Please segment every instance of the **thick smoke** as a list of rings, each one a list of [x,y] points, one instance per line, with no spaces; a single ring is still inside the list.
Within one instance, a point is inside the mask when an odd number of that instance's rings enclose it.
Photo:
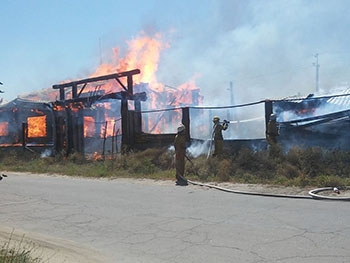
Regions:
[[[159,68],[160,81],[171,84],[175,86],[184,79],[188,79],[191,75],[198,74],[197,85],[201,88],[205,104],[218,106],[229,105],[231,101],[229,87],[229,82],[233,81],[234,97],[234,103],[243,103],[268,98],[278,98],[300,94],[304,95],[315,92],[316,86],[316,54],[318,54],[319,72],[319,90],[326,91],[335,86],[350,82],[350,68],[346,65],[350,54],[347,50],[350,44],[347,27],[350,23],[350,17],[348,13],[350,6],[350,1],[308,1],[302,0],[286,1],[261,1],[257,0],[241,1],[198,1],[198,10],[192,10],[190,22],[180,28],[176,28],[171,34],[172,39],[170,48],[163,54]],[[202,14],[204,4],[210,12]]]
[[[350,2],[346,0],[329,1],[325,0],[312,1],[306,0],[246,0],[194,0],[188,1],[180,0],[178,1],[155,1],[155,6],[150,13],[145,12],[147,28],[145,30],[152,35],[156,32],[167,33],[162,37],[171,46],[162,52],[157,74],[159,82],[176,88],[185,82],[194,78],[204,97],[204,105],[219,106],[247,103],[268,99],[282,98],[299,94],[303,96],[316,91],[316,54],[318,54],[319,72],[319,93],[328,91],[339,85],[348,86],[350,78],[350,68],[347,64],[350,58],[348,26],[350,22]],[[240,121],[265,116],[262,107],[250,113],[244,107],[228,113],[211,112],[204,118],[200,119],[207,127],[206,137],[210,137],[212,115],[219,114],[222,119]],[[226,138],[260,137],[264,135],[264,124],[255,129],[249,127],[249,131],[257,130],[259,134],[249,134],[244,130],[237,130],[234,124],[230,124],[230,129],[225,133]],[[130,35],[120,36],[120,41],[113,34],[113,44],[118,46],[126,39],[130,39]],[[233,92],[231,97],[230,82],[232,82]],[[83,74],[83,79],[88,74]]]

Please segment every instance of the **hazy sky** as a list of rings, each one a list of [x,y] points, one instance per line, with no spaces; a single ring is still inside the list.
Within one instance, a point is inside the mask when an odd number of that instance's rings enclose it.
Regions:
[[[6,92],[0,95],[7,100],[11,100],[24,93],[43,89],[65,80],[85,78],[97,68],[101,59],[106,60],[113,48],[125,46],[126,41],[135,37],[142,32],[149,34],[161,33],[170,46],[162,52],[157,76],[159,81],[171,86],[177,86],[197,75],[196,83],[205,97],[206,104],[229,105],[229,82],[233,82],[235,103],[239,103],[268,98],[278,98],[299,93],[303,95],[315,92],[316,61],[315,54],[319,54],[319,77],[320,89],[326,91],[336,86],[347,85],[350,81],[350,0],[179,0],[175,1],[157,0],[132,1],[106,0],[60,0],[1,0],[1,16],[0,81],[4,83],[0,88]]]

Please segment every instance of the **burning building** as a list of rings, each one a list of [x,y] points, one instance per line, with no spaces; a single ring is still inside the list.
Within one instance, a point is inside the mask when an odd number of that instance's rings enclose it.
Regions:
[[[39,102],[17,99],[0,107],[0,147],[22,147],[29,150],[41,152],[49,150],[50,154],[61,153],[68,154],[77,152],[89,155],[109,156],[132,149],[144,149],[150,147],[168,146],[172,144],[178,123],[184,123],[187,128],[187,140],[207,141],[210,134],[210,124],[213,113],[219,111],[223,114],[226,111],[237,120],[230,120],[230,129],[237,135],[242,128],[245,135],[249,134],[249,129],[254,130],[253,123],[267,123],[270,114],[275,112],[280,128],[279,143],[286,149],[295,146],[308,147],[317,146],[329,149],[350,150],[350,93],[320,97],[310,95],[304,98],[262,101],[248,104],[225,107],[197,107],[201,100],[199,89],[172,89],[168,92],[151,90],[146,83],[134,84],[133,77],[141,72],[137,69],[128,71],[95,77],[54,85],[53,90],[59,93],[59,99],[51,102]],[[266,148],[266,140],[261,137],[246,139],[238,138],[226,138],[224,147],[232,152],[245,147],[257,150]],[[244,121],[241,116],[234,116],[241,107],[259,107],[261,115],[265,111],[265,118],[253,115],[247,115]],[[111,85],[117,85],[119,89],[105,89]],[[158,101],[163,108],[152,104]],[[245,113],[257,111],[244,110]],[[183,96],[187,100],[180,100]]]
[[[49,149],[52,154],[61,153],[69,154],[75,152],[87,154],[112,155],[118,152],[128,151],[130,148],[147,147],[151,144],[160,144],[172,142],[176,127],[181,121],[185,121],[182,115],[183,111],[178,108],[169,108],[182,101],[182,106],[188,106],[185,101],[176,99],[183,93],[188,93],[185,98],[198,102],[200,99],[199,90],[172,90],[168,92],[156,92],[149,89],[147,84],[134,85],[133,76],[141,73],[139,69],[95,77],[59,84],[53,85],[53,90],[59,93],[59,100],[44,103],[17,99],[0,108],[0,127],[1,131],[0,138],[0,146],[23,147],[32,151],[41,151]],[[148,98],[149,93],[151,98],[149,108],[162,97],[162,101],[167,107],[162,113],[157,110],[141,111],[141,104],[146,102]],[[187,110],[186,119],[189,119]],[[162,134],[166,129],[168,133]]]
[[[4,105],[0,109],[0,147],[8,147],[12,146],[30,147],[50,149],[54,149],[55,139],[55,117],[53,107],[48,103],[36,102],[18,99],[16,99]]]
[[[55,85],[51,88],[24,95],[25,100],[31,99],[28,108],[23,109],[23,114],[31,116],[31,111],[36,108],[35,103],[42,100],[54,114],[50,118],[46,117],[46,129],[53,127],[52,135],[49,131],[46,135],[50,137],[55,152],[81,152],[85,153],[89,152],[111,153],[120,152],[123,148],[134,147],[136,143],[140,145],[153,141],[152,136],[159,135],[156,141],[162,141],[161,136],[165,133],[170,134],[175,132],[177,125],[183,120],[181,107],[200,105],[202,98],[199,93],[199,89],[194,83],[194,79],[174,87],[169,86],[158,82],[156,76],[161,50],[169,47],[168,43],[164,42],[160,34],[152,36],[142,35],[128,42],[128,48],[124,57],[120,57],[121,53],[119,48],[114,48],[112,56],[108,63],[101,63],[88,79],[69,81]],[[5,132],[1,137],[5,144],[14,146],[19,144],[28,146],[28,136],[32,136],[30,132],[27,137],[23,124],[32,125],[26,119],[13,122],[15,129],[7,125],[6,118],[17,118],[13,116],[6,117],[2,114],[5,121],[0,126]],[[3,112],[14,112],[18,110],[15,101],[1,108]],[[165,111],[158,111],[158,109],[168,109]],[[167,141],[169,136],[164,135]]]
[[[325,96],[315,96],[311,94],[304,98],[295,98],[275,101],[271,102],[272,107],[269,111],[277,114],[277,120],[280,125],[280,133],[279,140],[286,150],[293,146],[308,147],[320,147],[328,149],[350,150],[350,89],[344,89],[341,94]]]
[[[160,34],[151,37],[143,35],[128,42],[127,56],[119,57],[120,49],[114,48],[112,63],[101,63],[89,78],[56,84],[52,88],[28,95],[26,100],[18,99],[0,107],[0,147],[16,147],[21,146],[26,149],[37,150],[49,149],[53,153],[68,153],[77,152],[87,154],[112,155],[132,148],[139,149],[156,146],[172,145],[177,126],[182,122],[187,128],[187,138],[204,141],[210,140],[212,133],[212,116],[217,115],[230,121],[230,127],[224,134],[226,149],[239,149],[241,144],[257,150],[266,148],[265,126],[271,112],[277,113],[281,128],[280,133],[281,144],[290,145],[306,142],[310,145],[321,145],[325,141],[337,146],[349,147],[349,104],[341,109],[335,97],[321,98],[310,96],[302,99],[264,101],[249,103],[245,105],[233,105],[225,107],[202,107],[203,98],[200,94],[200,90],[195,84],[195,75],[191,80],[174,87],[157,82],[156,73],[161,51],[170,45],[163,43]],[[327,105],[335,107],[332,111],[323,113],[318,110]],[[350,95],[342,97],[350,102]],[[344,144],[340,138],[347,140]]]

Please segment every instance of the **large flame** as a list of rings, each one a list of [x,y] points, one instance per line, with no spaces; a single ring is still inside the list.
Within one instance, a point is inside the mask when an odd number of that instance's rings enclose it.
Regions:
[[[125,56],[121,56],[120,48],[114,48],[112,62],[100,65],[90,77],[94,77],[113,73],[126,71],[134,69],[140,69],[141,73],[133,76],[134,85],[145,83],[147,84],[147,109],[161,109],[186,105],[192,105],[195,100],[197,105],[202,102],[202,98],[199,94],[199,89],[195,84],[196,76],[189,81],[182,84],[177,87],[172,87],[166,86],[162,83],[158,82],[156,75],[160,59],[161,52],[165,49],[170,48],[170,44],[162,39],[162,35],[158,33],[153,36],[149,36],[142,33],[137,37],[127,42],[128,46],[127,51]],[[142,121],[147,122],[147,126],[151,132],[160,133],[165,120],[160,118],[164,117],[160,114],[155,120],[150,118]],[[115,81],[111,81],[103,84],[103,89],[106,93],[119,91],[120,89]],[[114,121],[112,118],[108,117],[106,112],[104,120],[108,121],[107,135],[113,135],[112,129]],[[174,111],[172,117],[175,118],[175,125],[180,122],[181,114]],[[125,79],[120,80],[125,82]],[[89,122],[85,122],[87,125]],[[85,128],[87,131],[89,128]]]
[[[46,135],[46,115],[42,116],[27,117],[28,129],[28,138],[43,137],[47,136]]]
[[[111,63],[107,63],[100,65],[90,77],[92,77],[136,69],[140,69],[141,73],[133,76],[134,84],[147,83],[153,88],[159,91],[163,90],[165,86],[157,82],[156,74],[160,58],[161,51],[171,46],[162,40],[161,34],[156,34],[152,37],[142,33],[140,36],[127,42],[128,46],[127,52],[124,57],[120,57],[120,48],[113,48],[113,58]]]
[[[184,95],[184,93],[190,94],[190,90],[199,90],[195,83],[196,76],[191,80],[171,89],[163,83],[158,82],[156,75],[158,68],[162,51],[170,47],[169,43],[165,41],[160,33],[157,33],[152,36],[147,35],[144,33],[140,33],[137,37],[127,42],[127,49],[124,56],[123,55],[120,48],[116,47],[112,49],[112,55],[110,61],[99,65],[95,71],[87,77],[93,77],[111,74],[136,69],[140,69],[141,73],[133,76],[134,85],[143,83],[147,83],[151,91],[156,93],[170,93],[177,98],[175,103],[164,102],[157,105],[153,100],[151,104],[153,108],[156,104],[158,109],[164,106],[175,106],[188,103],[189,97]],[[26,99],[48,101],[54,101],[58,99],[58,91],[51,88],[49,88],[44,91],[21,95],[20,97]],[[96,85],[106,93],[121,91],[121,87],[114,81],[112,80],[104,83],[99,83],[86,86],[84,92],[89,92],[96,91]],[[152,94],[147,94],[148,98],[156,101],[160,98],[152,98]],[[120,80],[125,82],[127,78],[121,78]],[[61,82],[63,83],[72,81],[71,79]]]
[[[95,133],[95,121],[93,117],[91,116],[84,116],[84,137],[94,137]]]
[[[159,82],[156,75],[158,68],[162,51],[170,47],[169,43],[165,42],[160,32],[151,36],[141,33],[135,38],[127,42],[127,48],[124,56],[119,47],[114,48],[112,54],[110,61],[99,65],[95,71],[89,77],[94,77],[132,70],[139,69],[141,73],[133,76],[134,88],[138,85],[146,88],[147,98],[147,103],[145,107],[148,110],[169,108],[187,105],[197,105],[201,103],[202,98],[199,94],[199,89],[195,84],[196,77],[176,87],[171,87]],[[101,90],[105,94],[122,91],[122,87],[115,80],[111,80],[100,83],[91,83],[85,87],[84,93],[94,94],[97,90]],[[22,97],[29,99],[36,100],[56,101],[58,95],[58,91],[51,88],[34,94],[34,93]],[[106,136],[113,136],[113,130],[117,131],[120,127],[120,122],[115,123],[116,116],[109,117],[106,110],[104,121],[109,122],[104,128]],[[95,128],[90,117],[86,117],[84,121],[84,134],[88,137],[95,133]],[[180,113],[174,112],[173,117],[176,118],[176,126],[180,121]],[[150,118],[147,121],[147,127],[156,127]],[[124,85],[127,87],[126,78],[120,78]],[[158,127],[152,131],[161,132],[160,128]],[[157,123],[165,122],[160,120],[159,116]],[[70,94],[66,94],[66,98],[70,98]],[[73,80],[68,80],[64,82],[70,82]],[[102,131],[100,136],[103,137]]]
[[[140,69],[141,73],[133,76],[134,85],[143,83],[147,83],[150,90],[151,94],[147,94],[151,107],[155,109],[172,106],[177,106],[185,104],[189,104],[193,103],[191,91],[195,90],[199,92],[199,88],[195,85],[196,76],[189,81],[182,84],[177,87],[173,87],[170,89],[162,83],[158,82],[156,74],[159,66],[161,52],[165,49],[170,48],[170,44],[163,40],[162,36],[159,32],[153,36],[149,36],[143,33],[142,32],[139,36],[127,42],[128,47],[125,56],[122,56],[119,47],[113,48],[113,56],[110,62],[102,64],[88,77],[93,77],[131,70],[134,69]],[[106,93],[119,91],[120,89],[114,80],[107,83],[103,83],[103,89]],[[168,100],[160,99],[156,94],[164,93],[165,92],[176,98],[172,100],[172,104]],[[91,87],[86,89],[86,91],[92,91],[97,87]],[[127,80],[122,78],[121,81],[125,81]]]

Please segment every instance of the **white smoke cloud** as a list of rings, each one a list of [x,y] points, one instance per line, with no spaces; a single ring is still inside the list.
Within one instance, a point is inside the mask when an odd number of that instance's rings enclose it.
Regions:
[[[197,73],[201,77],[196,81],[206,99],[204,103],[214,105],[226,105],[230,104],[229,93],[229,82],[233,81],[235,103],[249,102],[267,98],[279,98],[292,95],[314,93],[316,81],[315,77],[316,67],[312,64],[316,62],[315,54],[319,53],[319,86],[321,90],[327,90],[341,83],[347,83],[350,79],[350,70],[348,64],[350,53],[348,49],[350,43],[348,33],[350,2],[345,0],[330,1],[324,0],[315,1],[299,0],[270,0],[264,1],[254,0],[242,1],[222,0],[220,1],[200,1],[201,5],[207,5],[211,11],[200,17],[199,11],[193,10],[191,22],[172,32],[171,48],[166,51],[159,67],[159,76],[160,80],[173,85],[180,84],[182,80],[187,79]]]

